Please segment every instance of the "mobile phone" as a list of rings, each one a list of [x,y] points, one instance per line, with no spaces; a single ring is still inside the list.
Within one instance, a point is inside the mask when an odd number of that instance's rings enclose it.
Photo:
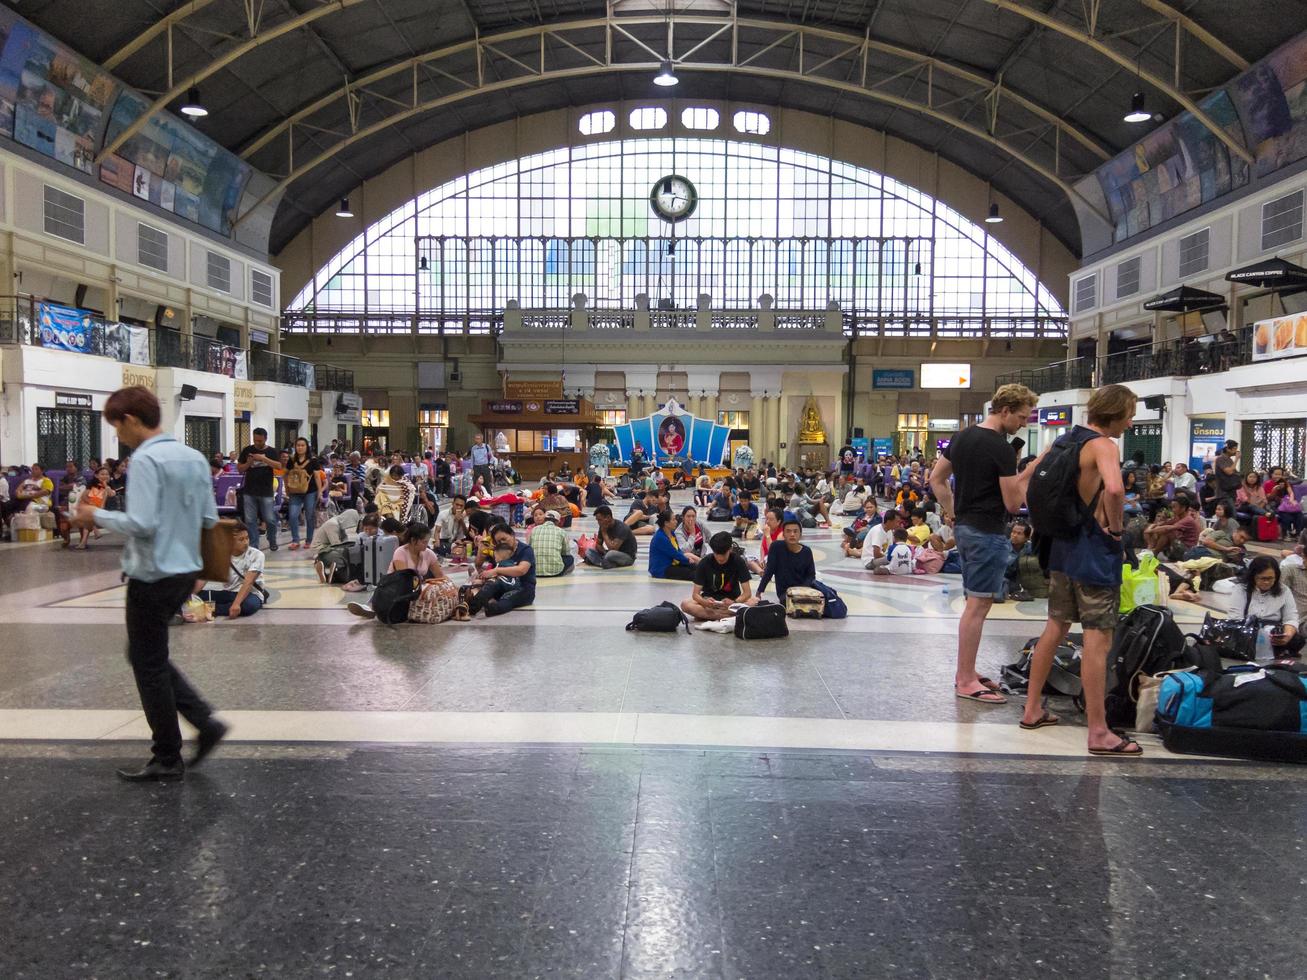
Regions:
[[[1020,456],[1021,452],[1025,445],[1025,440],[1019,437],[1013,440],[1010,444],[1017,456]]]

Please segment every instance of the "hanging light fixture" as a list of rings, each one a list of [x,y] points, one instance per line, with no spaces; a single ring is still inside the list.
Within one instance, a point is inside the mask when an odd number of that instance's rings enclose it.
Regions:
[[[198,86],[193,85],[189,89],[186,97],[179,109],[182,114],[193,119],[203,118],[209,114],[207,109],[203,105],[201,101]]]
[[[1135,92],[1132,98],[1130,111],[1125,114],[1123,118],[1125,122],[1134,124],[1146,122],[1151,120],[1152,116],[1145,108],[1145,98],[1143,92]]]
[[[339,218],[352,218],[355,214],[351,211],[349,197],[342,197],[337,210],[334,215]]]
[[[419,264],[419,271],[428,271],[429,264],[428,263],[428,259],[425,255],[420,257]]]
[[[675,74],[672,61],[668,60],[663,60],[660,65],[660,69],[658,75],[654,78],[654,83],[662,87],[669,87],[676,86],[679,81]]]
[[[914,276],[920,277],[922,273],[922,265],[920,261],[917,261],[914,266]]]
[[[1000,215],[998,203],[991,203],[988,212],[987,217],[984,219],[986,223],[993,224],[1002,223],[1005,219]]]

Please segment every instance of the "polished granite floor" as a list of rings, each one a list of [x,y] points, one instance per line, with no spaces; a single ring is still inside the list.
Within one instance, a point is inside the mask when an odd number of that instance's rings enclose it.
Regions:
[[[807,531],[822,575],[850,604],[848,620],[793,623],[789,639],[752,644],[709,633],[632,635],[621,629],[636,609],[688,593],[688,586],[649,580],[643,566],[542,581],[536,606],[493,621],[387,628],[351,618],[340,590],[317,585],[310,563],[284,547],[269,559],[274,603],[253,620],[174,629],[174,658],[233,726],[231,741],[180,786],[134,787],[113,780],[112,768],[143,758],[146,732],[125,661],[117,546],[109,536],[81,554],[46,545],[0,545],[0,908],[15,909],[0,940],[0,977],[240,976],[701,977],[1019,977],[1045,971],[1079,977],[1307,976],[1293,915],[1302,902],[1303,776],[1297,769],[1174,758],[1146,736],[1147,759],[1129,762],[1085,758],[1083,724],[1067,706],[1066,725],[1033,733],[1018,730],[1019,702],[996,708],[955,700],[950,685],[960,593],[956,577],[875,578],[838,552],[839,531]],[[990,675],[1042,626],[1043,602],[997,606],[980,653]]]
[[[10,743],[0,754],[6,804],[0,817],[0,905],[7,913],[0,968],[6,978],[99,977],[675,977],[716,978],[1301,977],[1305,973],[1298,912],[1307,896],[1301,853],[1307,788],[1301,773],[1222,764],[1031,760],[1012,757],[697,749],[299,745],[234,746],[178,785],[141,788],[107,777],[121,749]]]

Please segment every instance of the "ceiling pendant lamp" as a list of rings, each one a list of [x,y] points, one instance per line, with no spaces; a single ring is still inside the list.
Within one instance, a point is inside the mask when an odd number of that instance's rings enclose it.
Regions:
[[[1145,98],[1143,92],[1135,92],[1132,98],[1130,111],[1124,115],[1123,120],[1128,123],[1143,123],[1151,120],[1152,116],[1144,107]]]
[[[665,60],[661,62],[659,72],[654,80],[654,84],[664,87],[669,87],[676,86],[679,81],[674,72],[673,63],[669,60]]]
[[[198,86],[192,85],[189,89],[186,97],[179,110],[182,114],[193,119],[203,118],[209,114],[207,109],[203,105],[201,101]]]
[[[986,223],[993,224],[1002,223],[1005,219],[1000,215],[998,203],[991,203],[986,218],[984,219]]]
[[[428,259],[425,255],[420,257],[419,264],[419,271],[428,271],[429,265]]]
[[[337,210],[334,215],[339,218],[353,218],[355,214],[351,211],[349,197],[342,197]]]

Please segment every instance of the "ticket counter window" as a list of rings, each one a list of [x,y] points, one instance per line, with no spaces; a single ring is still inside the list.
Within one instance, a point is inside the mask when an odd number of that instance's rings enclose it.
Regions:
[[[386,450],[389,443],[390,410],[364,409],[361,413],[361,420],[363,452],[367,454]]]
[[[437,454],[444,452],[448,425],[448,410],[444,408],[424,408],[419,411],[419,432],[423,450],[430,450]]]
[[[718,424],[730,429],[727,458],[728,462],[733,461],[737,450],[742,447],[750,445],[749,436],[750,414],[749,411],[718,411]]]
[[[919,451],[924,454],[934,446],[930,439],[928,413],[899,413],[898,420],[899,453],[912,455]]]
[[[81,466],[85,466],[91,458],[100,459],[100,412],[66,408],[37,408],[37,459],[51,473],[62,472],[68,459],[76,461]]]

